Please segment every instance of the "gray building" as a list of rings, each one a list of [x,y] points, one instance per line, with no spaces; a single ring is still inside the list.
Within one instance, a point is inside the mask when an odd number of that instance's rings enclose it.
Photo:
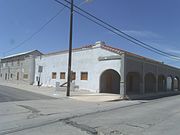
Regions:
[[[2,81],[6,81],[23,83],[28,84],[32,84],[34,83],[35,65],[35,57],[42,55],[42,53],[36,50],[32,50],[34,51],[30,51],[17,54],[5,57],[1,59],[0,70],[0,80]]]

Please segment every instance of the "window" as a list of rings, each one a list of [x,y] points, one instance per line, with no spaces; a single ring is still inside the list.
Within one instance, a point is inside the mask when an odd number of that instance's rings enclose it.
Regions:
[[[81,72],[81,80],[88,80],[88,72]]]
[[[20,64],[20,60],[18,58],[17,63],[18,67]]]
[[[24,74],[23,77],[24,79],[28,79],[28,74]]]
[[[19,72],[17,72],[17,80],[19,80]]]
[[[12,66],[14,66],[14,62],[12,60],[11,65]]]
[[[56,79],[56,72],[52,72],[52,79]]]
[[[13,78],[13,74],[11,74],[11,78]]]
[[[65,72],[60,72],[60,79],[65,79]]]
[[[71,76],[72,80],[76,80],[76,72],[72,72]]]

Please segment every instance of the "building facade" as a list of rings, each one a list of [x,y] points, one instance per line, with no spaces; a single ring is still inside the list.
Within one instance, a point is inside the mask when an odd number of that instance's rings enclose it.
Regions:
[[[3,81],[7,81],[17,83],[33,84],[34,83],[35,67],[35,57],[42,55],[42,53],[36,50],[32,51],[22,53],[9,56],[5,57],[1,59],[0,74],[0,80]]]
[[[110,93],[121,94],[122,96],[131,95],[138,95],[152,93],[172,91],[180,91],[180,70],[177,68],[169,66],[157,61],[147,58],[116,48],[107,45],[103,42],[96,42],[96,44],[74,49],[72,55],[72,80],[78,90],[79,89],[88,90],[94,92]],[[59,52],[51,53],[39,56],[35,60],[35,71],[34,84],[37,85],[38,83],[43,86],[55,86],[56,82],[60,82],[60,85],[66,83],[67,81],[68,51],[63,51]]]

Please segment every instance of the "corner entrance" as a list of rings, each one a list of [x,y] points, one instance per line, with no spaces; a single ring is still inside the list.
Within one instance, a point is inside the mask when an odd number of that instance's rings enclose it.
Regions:
[[[117,71],[110,69],[109,69],[105,71],[101,74],[100,79],[100,93],[107,93],[120,94],[120,79],[121,81],[119,73]]]

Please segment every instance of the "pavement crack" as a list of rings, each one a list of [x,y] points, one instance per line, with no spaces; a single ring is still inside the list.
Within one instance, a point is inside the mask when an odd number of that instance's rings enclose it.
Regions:
[[[113,130],[108,133],[110,135],[125,135],[125,134],[118,130]],[[103,134],[106,135],[108,134]]]
[[[35,108],[34,108],[30,106],[22,105],[17,105],[24,108],[30,111],[32,114],[28,115],[27,118],[28,119],[36,118],[41,115],[39,113],[40,111]]]
[[[144,129],[146,127],[144,127],[137,125],[126,123],[127,126],[131,126],[132,127]]]
[[[89,134],[94,135],[98,135],[98,131],[96,129],[89,126],[83,124],[79,124],[76,122],[72,121],[68,119],[67,119],[63,121],[65,124],[72,126],[81,130],[82,131],[84,131],[88,133]]]

